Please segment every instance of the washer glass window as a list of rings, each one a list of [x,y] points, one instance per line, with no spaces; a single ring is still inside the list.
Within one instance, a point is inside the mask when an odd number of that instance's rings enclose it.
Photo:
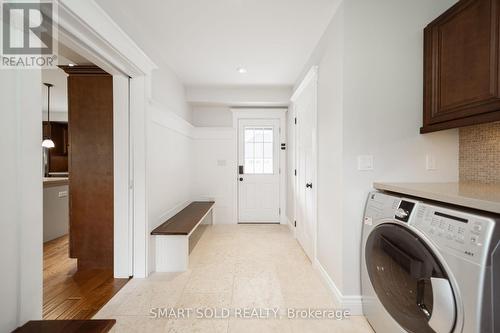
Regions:
[[[404,227],[394,224],[387,223],[378,226],[371,232],[367,240],[365,251],[367,270],[374,289],[379,299],[390,314],[403,328],[409,332],[428,333],[435,332],[429,325],[429,321],[432,315],[434,303],[431,278],[450,280],[437,259],[428,247],[415,233]],[[455,302],[453,298],[451,306],[455,307]]]

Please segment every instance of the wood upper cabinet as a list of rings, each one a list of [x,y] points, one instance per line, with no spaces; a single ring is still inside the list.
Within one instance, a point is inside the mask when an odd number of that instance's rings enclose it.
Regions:
[[[50,122],[50,130],[48,122],[44,121],[43,124],[43,137],[49,136],[49,134],[55,145],[55,147],[48,150],[48,162],[49,172],[68,172],[68,124],[64,122]]]
[[[455,5],[434,21],[427,26],[424,32],[424,125],[421,129],[421,133],[432,132],[447,129],[500,120],[500,83],[499,24],[500,0],[461,0]]]

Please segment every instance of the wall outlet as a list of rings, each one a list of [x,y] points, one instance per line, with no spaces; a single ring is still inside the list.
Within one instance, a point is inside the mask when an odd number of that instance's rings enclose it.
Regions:
[[[427,155],[426,156],[426,170],[431,171],[437,170],[437,164],[436,159],[434,155],[429,154]]]
[[[358,170],[361,171],[369,171],[374,169],[374,162],[373,155],[362,155],[358,156]]]

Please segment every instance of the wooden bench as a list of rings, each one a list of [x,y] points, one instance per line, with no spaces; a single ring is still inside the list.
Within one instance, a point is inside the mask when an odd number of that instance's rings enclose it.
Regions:
[[[56,320],[30,321],[13,331],[13,333],[104,333],[109,332],[116,322],[113,318],[112,320]]]
[[[189,255],[192,250],[200,238],[206,226],[213,223],[213,209],[215,202],[193,202],[174,216],[153,230],[150,234],[155,236],[156,266],[156,272],[178,272],[187,270],[189,261]]]

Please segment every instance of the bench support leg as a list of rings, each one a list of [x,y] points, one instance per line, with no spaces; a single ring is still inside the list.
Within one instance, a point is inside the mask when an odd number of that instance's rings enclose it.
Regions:
[[[156,236],[155,244],[156,250],[156,272],[180,272],[188,270],[189,242],[187,236],[167,235],[169,236]]]

